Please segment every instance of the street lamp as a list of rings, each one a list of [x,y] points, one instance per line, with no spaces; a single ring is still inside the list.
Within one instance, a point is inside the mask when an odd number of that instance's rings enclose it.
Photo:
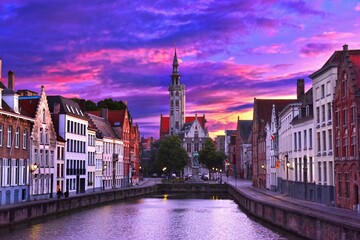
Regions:
[[[31,164],[29,169],[30,171],[30,175],[29,190],[29,196],[28,200],[30,200],[31,191],[32,193],[33,191],[33,174],[38,168],[37,164],[35,163],[33,164]]]
[[[102,178],[103,184],[103,190],[105,190],[105,182],[104,177],[105,179],[104,172],[105,172],[107,168],[107,164],[105,163],[104,162],[102,171],[103,175],[102,177],[103,179]]]
[[[289,178],[288,173],[290,165],[290,163],[287,159],[286,164],[286,168],[287,182],[287,195],[289,195],[289,182],[288,184],[289,181],[288,176]]]
[[[220,169],[220,185],[222,182],[222,169]]]

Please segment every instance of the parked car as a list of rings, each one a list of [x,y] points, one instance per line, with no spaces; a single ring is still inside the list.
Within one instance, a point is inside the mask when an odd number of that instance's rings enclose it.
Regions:
[[[207,174],[205,174],[201,176],[201,179],[205,181],[208,181],[209,179],[209,175]]]

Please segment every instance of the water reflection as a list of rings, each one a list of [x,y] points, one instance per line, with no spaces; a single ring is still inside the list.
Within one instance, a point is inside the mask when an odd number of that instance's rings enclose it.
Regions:
[[[226,199],[222,196],[203,196],[202,199],[189,199],[187,194],[183,195],[158,195],[146,198],[131,200],[117,204],[104,206],[49,220],[31,226],[25,229],[18,229],[0,237],[7,239],[35,239],[39,240],[60,239],[124,239],[128,240],[153,239],[158,239],[162,240],[169,239],[227,239],[286,239],[286,237],[280,235],[254,221],[241,211],[233,200]]]

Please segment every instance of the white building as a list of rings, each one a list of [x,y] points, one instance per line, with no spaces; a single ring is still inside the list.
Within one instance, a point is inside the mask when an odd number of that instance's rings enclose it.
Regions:
[[[48,96],[48,101],[50,110],[53,115],[53,119],[55,127],[59,135],[66,140],[65,155],[65,188],[70,194],[79,193],[84,193],[87,189],[87,164],[88,160],[87,153],[87,144],[88,136],[87,132],[88,128],[88,121],[78,104],[70,99],[59,96]]]
[[[317,186],[316,189],[316,201],[324,203],[332,203],[335,199],[334,169],[333,132],[333,108],[332,103],[334,99],[334,91],[337,79],[337,69],[339,58],[337,57],[338,51],[336,51],[325,64],[323,67],[311,75],[313,86],[314,123],[315,153],[316,156],[315,161],[315,178],[314,180]]]
[[[101,163],[102,171],[102,175],[101,184],[103,189],[119,188],[125,185],[124,170],[124,146],[123,142],[105,118],[101,117],[91,114],[87,114],[93,126],[96,127],[99,138],[102,138],[102,165]],[[99,170],[100,165],[97,160],[97,166],[95,168]],[[100,143],[100,141],[97,142]]]
[[[87,162],[87,185],[88,191],[95,191],[95,169],[96,169],[95,165],[96,145],[95,147],[96,135],[96,128],[94,128],[89,122],[88,128],[88,132],[87,151],[88,155]]]
[[[103,187],[102,183],[103,179],[103,167],[104,169],[103,162],[103,137],[99,135],[101,135],[102,134],[98,134],[96,135],[95,146],[96,150],[95,155],[95,189],[102,189]]]
[[[295,175],[293,170],[294,168],[294,162],[292,148],[293,150],[293,131],[291,121],[292,123],[293,118],[299,114],[299,108],[301,105],[301,103],[291,103],[284,108],[279,114],[279,132],[278,130],[279,136],[279,154],[280,168],[276,169],[278,170],[277,175],[279,176],[278,180],[280,180],[279,185],[281,184],[280,188],[283,193],[291,194],[290,190],[291,189],[291,183],[294,179]],[[286,163],[289,162],[290,166],[288,169]]]

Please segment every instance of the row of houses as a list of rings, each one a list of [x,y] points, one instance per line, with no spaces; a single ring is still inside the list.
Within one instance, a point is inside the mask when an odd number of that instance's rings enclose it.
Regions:
[[[297,81],[297,99],[254,99],[254,107],[251,134],[245,139],[241,137],[241,120],[238,121],[238,134],[235,145],[236,151],[233,167],[238,168],[240,173],[246,170],[246,154],[250,152],[252,169],[251,175],[254,187],[265,188],[280,192],[291,197],[333,205],[344,208],[355,209],[359,204],[359,173],[360,167],[359,158],[360,144],[359,139],[360,115],[360,50],[349,50],[346,44],[341,51],[335,51],[325,64],[317,71],[309,76],[312,80],[312,87],[306,91],[303,78]]]
[[[61,96],[46,96],[45,90],[42,85],[40,94],[27,90],[14,91],[14,72],[8,71],[8,88],[0,81],[0,205],[11,204],[30,200],[43,199],[55,197],[57,192],[67,192],[71,195],[85,192],[124,187],[139,182],[139,146],[140,140],[138,126],[133,123],[127,107],[123,110],[111,110],[105,109],[87,112],[75,101]]]

